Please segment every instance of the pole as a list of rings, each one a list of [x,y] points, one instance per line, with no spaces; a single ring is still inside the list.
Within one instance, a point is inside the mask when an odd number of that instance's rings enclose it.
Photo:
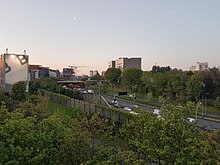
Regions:
[[[199,102],[196,108],[196,122],[197,120],[197,115],[199,106],[203,103],[201,102]]]
[[[202,116],[203,118],[204,106],[204,95],[202,93]]]
[[[205,115],[207,112],[207,108],[206,110],[207,106],[206,108],[207,104],[207,98],[206,100],[208,93],[206,93],[205,98]]]

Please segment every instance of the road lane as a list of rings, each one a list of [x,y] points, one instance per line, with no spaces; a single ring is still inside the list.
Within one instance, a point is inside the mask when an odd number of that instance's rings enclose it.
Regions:
[[[136,109],[136,107],[137,105],[139,109],[140,108],[149,112],[153,112],[153,109],[157,107],[149,106],[151,105],[146,105],[142,104],[129,101],[117,98],[116,99],[118,103],[121,108],[119,109],[123,109],[124,107],[128,107],[132,110]],[[207,119],[198,117],[198,119],[197,124],[201,127],[215,129],[220,129],[220,122],[214,121]],[[103,95],[103,96],[106,100],[112,107],[114,107],[112,102],[114,98],[106,95]]]

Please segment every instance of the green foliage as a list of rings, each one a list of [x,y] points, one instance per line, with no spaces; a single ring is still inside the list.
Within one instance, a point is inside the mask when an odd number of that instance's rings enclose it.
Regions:
[[[121,134],[123,135],[123,139],[127,142],[127,148],[133,151],[139,155],[139,159],[144,160],[148,164],[154,162],[160,164],[205,164],[210,161],[213,164],[217,164],[218,152],[214,146],[207,140],[207,136],[197,128],[195,124],[188,123],[185,119],[187,109],[183,107],[178,107],[170,106],[169,108],[170,112],[165,118],[161,119],[154,116],[150,114],[145,114],[139,115],[121,129]]]
[[[151,72],[157,73],[160,72],[162,73],[171,71],[171,70],[170,66],[162,67],[154,65],[152,68]]]
[[[25,100],[27,94],[26,91],[26,83],[24,81],[20,81],[16,83],[12,86],[11,92],[10,90],[10,95],[13,100],[21,101]]]
[[[220,108],[220,97],[217,97],[214,102],[214,106],[218,108]]]
[[[199,74],[195,74],[191,76],[187,84],[187,88],[188,96],[191,100],[196,100],[194,101],[198,102],[201,94],[204,88],[204,83],[200,74],[198,73]]]
[[[160,109],[169,109],[167,116],[163,118],[158,118],[154,115],[146,112],[138,115],[133,115],[126,112],[121,113],[129,119],[123,126],[112,123],[109,119],[104,119],[97,114],[88,117],[79,114],[77,109],[72,109],[50,102],[47,97],[40,95],[31,95],[25,101],[21,102],[18,108],[11,112],[9,112],[4,102],[1,102],[0,113],[0,164],[77,164],[87,165],[100,164],[106,165],[119,164],[132,164],[136,165],[155,164],[217,164],[219,161],[220,131],[208,132],[202,132],[196,125],[196,123],[189,123],[185,118],[194,110],[196,105],[189,101],[187,107],[168,105]],[[121,111],[117,109],[110,109],[112,113]],[[69,98],[64,96],[61,101],[65,102]],[[71,114],[71,110],[76,112]],[[103,111],[102,106],[99,107]]]
[[[119,82],[119,78],[120,78],[122,73],[120,69],[118,68],[108,68],[106,72],[105,73],[105,79],[111,83],[112,84],[117,84]]]
[[[134,68],[129,69],[125,70],[122,76],[122,82],[124,85],[128,85],[132,90],[132,86],[136,87],[135,88],[135,90],[137,90],[139,86],[140,86],[142,82],[141,80],[143,72],[141,70]]]
[[[152,101],[153,97],[153,96],[152,92],[147,93],[147,94],[146,98],[147,96],[147,101]]]

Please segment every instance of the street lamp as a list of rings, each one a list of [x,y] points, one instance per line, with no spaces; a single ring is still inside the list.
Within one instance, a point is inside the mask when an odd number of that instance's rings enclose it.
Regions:
[[[199,106],[203,103],[201,102],[199,102],[196,108],[196,121],[197,119],[197,114]]]
[[[204,110],[206,115],[206,111],[207,99],[206,100],[208,93],[209,95],[208,91],[205,96],[205,109]]]
[[[164,118],[164,112],[165,110],[164,105],[165,107],[165,102],[170,99],[169,97],[163,101],[163,115],[162,115]]]

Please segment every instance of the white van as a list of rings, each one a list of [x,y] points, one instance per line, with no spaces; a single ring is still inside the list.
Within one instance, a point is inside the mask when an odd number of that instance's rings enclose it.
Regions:
[[[157,109],[153,109],[153,114],[160,115],[161,110]]]

